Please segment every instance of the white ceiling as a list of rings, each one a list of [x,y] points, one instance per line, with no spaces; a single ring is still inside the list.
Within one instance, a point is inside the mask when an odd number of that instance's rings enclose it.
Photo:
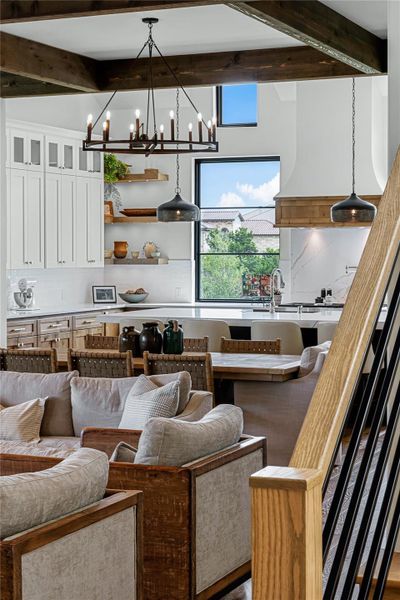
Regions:
[[[147,27],[141,21],[143,16],[156,16],[161,20],[153,29],[153,36],[162,53],[168,55],[215,52],[234,50],[283,47],[300,45],[300,42],[226,6],[216,5],[187,8],[168,9],[143,13],[130,13],[91,17],[52,20],[3,25],[1,29],[9,33],[101,60],[110,59],[132,58],[136,56],[147,36]]]
[[[321,0],[323,4],[328,6],[337,12],[348,18],[369,31],[380,37],[387,38],[387,3],[391,1],[400,1],[398,0]]]

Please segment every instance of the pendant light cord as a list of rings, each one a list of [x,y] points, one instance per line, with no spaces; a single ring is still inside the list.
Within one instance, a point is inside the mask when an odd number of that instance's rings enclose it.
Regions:
[[[180,88],[178,87],[176,91],[176,134],[177,140],[179,140],[180,126],[180,118],[179,114],[180,108]],[[180,194],[181,190],[180,185],[180,167],[179,152],[176,155],[176,194]],[[178,149],[178,144],[176,145],[177,149]]]
[[[352,193],[355,194],[355,99],[356,101],[355,92],[355,77],[352,80]]]

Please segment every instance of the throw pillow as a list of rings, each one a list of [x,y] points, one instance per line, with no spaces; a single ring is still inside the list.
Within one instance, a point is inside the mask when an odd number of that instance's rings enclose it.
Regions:
[[[0,439],[5,440],[12,440],[24,442],[38,442],[40,439],[40,429],[44,413],[45,399],[38,398],[24,403],[9,407],[0,406]]]
[[[243,413],[239,407],[231,405],[219,405],[199,421],[195,422],[186,422],[173,419],[157,418],[151,418],[144,428],[139,441],[137,453],[135,459],[136,464],[172,466],[182,466],[188,463],[231,446],[238,442],[243,430]]]
[[[110,462],[125,462],[134,463],[136,454],[137,453],[137,449],[130,445],[125,442],[120,442],[116,447],[113,452],[110,458]]]
[[[179,381],[174,381],[163,386],[159,387],[145,376],[141,375],[129,393],[127,397],[119,428],[142,430],[144,426],[150,418],[155,416],[171,418],[176,415],[179,401]]]

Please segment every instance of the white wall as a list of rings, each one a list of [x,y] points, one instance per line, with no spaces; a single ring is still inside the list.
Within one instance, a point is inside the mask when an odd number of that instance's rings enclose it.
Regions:
[[[347,194],[350,190],[351,108],[351,79],[264,84],[259,86],[259,124],[257,128],[224,128],[219,130],[220,157],[236,155],[279,155],[281,159],[281,195]],[[184,223],[168,224],[157,223],[145,225],[107,225],[105,237],[106,248],[111,248],[114,240],[128,240],[131,250],[140,249],[145,241],[150,240],[159,244],[161,251],[172,260],[168,266],[105,267],[104,274],[96,271],[95,275],[108,284],[116,284],[122,288],[143,286],[150,291],[149,301],[191,300],[193,296],[193,225]],[[351,229],[346,231],[320,230],[317,237],[311,230],[283,230],[281,234],[281,264],[287,279],[286,299],[312,300],[322,288],[332,284],[339,300],[345,297],[351,278],[344,277],[345,265],[357,265],[366,237],[366,230]],[[359,78],[357,82],[357,191],[361,194],[381,193],[386,177],[386,78]],[[95,114],[109,96],[104,94],[95,96],[76,96],[7,100],[7,117],[79,130],[85,122],[88,112]],[[156,167],[170,175],[169,183],[120,185],[123,205],[132,207],[155,206],[173,197],[175,182],[175,156],[146,158],[139,156],[126,159],[137,173],[146,167]],[[136,108],[145,109],[145,95],[140,92],[125,92],[117,95],[112,104],[112,135],[126,134]],[[213,113],[213,88],[197,88],[188,91],[207,120]],[[175,108],[175,90],[164,90],[156,94],[157,111],[160,122],[169,123],[168,111]],[[193,191],[193,157],[181,157],[181,185],[183,198],[191,199]],[[181,128],[185,129],[189,121],[195,121],[195,117],[187,102],[182,97]],[[84,273],[77,278],[79,283],[75,287],[82,294]],[[67,298],[75,284],[68,280],[68,291],[61,298]],[[38,277],[46,288],[48,276]],[[58,279],[61,287],[62,278],[54,271],[54,280]],[[94,277],[88,272],[88,285]],[[319,238],[318,250],[314,241]]]
[[[5,131],[5,103],[3,99],[0,99],[0,347],[6,347],[6,312],[7,308],[6,275],[7,230],[7,216],[6,187],[5,158],[6,154],[5,149],[6,144]]]

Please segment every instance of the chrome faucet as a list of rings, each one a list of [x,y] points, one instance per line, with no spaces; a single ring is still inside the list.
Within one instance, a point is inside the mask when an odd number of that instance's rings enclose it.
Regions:
[[[275,279],[278,274],[279,276],[279,288],[283,288],[285,287],[285,283],[282,272],[280,268],[275,268],[272,272],[270,276],[270,293],[271,297],[270,306],[270,313],[273,313],[272,314],[276,312],[275,308],[276,306],[274,295],[274,290],[278,289],[275,285]]]

